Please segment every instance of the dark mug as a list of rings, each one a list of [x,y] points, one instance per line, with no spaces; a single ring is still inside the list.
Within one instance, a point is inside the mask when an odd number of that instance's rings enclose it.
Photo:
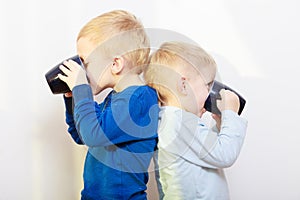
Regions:
[[[224,84],[217,81],[214,81],[213,85],[210,91],[208,98],[207,98],[205,103],[204,108],[208,111],[215,114],[221,114],[220,110],[218,109],[216,101],[219,100],[221,100],[221,97],[219,93],[221,89],[229,90],[233,92],[237,95],[239,99],[240,105],[238,112],[239,116],[241,114],[245,106],[246,102],[246,101],[242,96],[232,89]]]
[[[61,63],[60,63],[48,71],[45,75],[47,82],[53,94],[62,94],[64,93],[71,92],[67,84],[58,78],[58,74],[66,75],[59,69],[60,64],[66,67],[63,63],[62,61]],[[79,64],[79,65],[83,66],[82,62],[79,56],[77,55],[66,60],[72,60]]]

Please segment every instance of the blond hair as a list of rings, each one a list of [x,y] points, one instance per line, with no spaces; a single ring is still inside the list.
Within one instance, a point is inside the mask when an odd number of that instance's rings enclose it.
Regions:
[[[115,54],[111,56],[115,56],[118,54],[122,54],[130,64],[130,66],[135,67],[143,67],[148,62],[148,58],[150,50],[150,46],[148,37],[141,22],[132,14],[126,11],[122,10],[113,10],[115,11],[108,12],[94,18],[85,25],[78,34],[77,41],[81,38],[86,37],[92,42],[97,45],[100,45],[104,42],[111,40],[115,40],[115,42],[108,42],[111,46],[106,53]]]
[[[214,78],[216,71],[216,64],[213,58],[203,49],[199,46],[192,44],[181,42],[172,41],[174,42],[166,42],[162,44],[158,50],[151,54],[149,65],[144,73],[144,77],[146,84],[156,89],[159,95],[161,101],[164,101],[172,92],[170,88],[175,88],[173,81],[171,79],[178,75],[177,67],[184,68],[188,68],[187,72],[187,76],[192,76],[192,74],[200,75],[204,81],[210,77]]]

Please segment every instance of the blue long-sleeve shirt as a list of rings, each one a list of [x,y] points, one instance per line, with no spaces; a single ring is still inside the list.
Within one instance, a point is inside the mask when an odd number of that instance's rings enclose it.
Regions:
[[[157,143],[157,135],[158,115],[159,109],[157,103],[157,96],[155,90],[147,86],[132,86],[119,93],[111,92],[102,103],[98,105],[93,99],[92,91],[89,85],[80,85],[73,89],[73,98],[65,98],[66,110],[66,121],[69,126],[68,130],[75,142],[79,144],[84,144],[88,146],[89,150],[87,154],[84,169],[84,188],[82,191],[82,199],[146,199],[146,185],[148,181],[148,167]],[[72,114],[72,99],[74,104],[74,114]]]

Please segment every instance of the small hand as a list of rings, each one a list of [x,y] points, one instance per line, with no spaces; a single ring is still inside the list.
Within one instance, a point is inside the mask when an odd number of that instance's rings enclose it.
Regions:
[[[66,75],[59,74],[58,77],[60,79],[66,83],[70,89],[72,91],[75,86],[83,84],[88,84],[87,78],[86,77],[86,73],[82,67],[74,61],[72,60],[68,60],[70,61],[65,61],[62,63],[66,66],[60,65],[60,70]]]
[[[222,129],[220,129],[221,127],[221,115],[213,114],[211,115],[212,117],[216,122],[216,126],[219,131]]]
[[[231,110],[237,113],[239,109],[240,105],[238,96],[233,92],[229,90],[224,90],[223,88],[220,92],[221,98],[221,100],[217,100],[217,106],[221,112],[224,110]]]
[[[72,97],[72,92],[68,92],[63,95],[68,98],[71,97]]]

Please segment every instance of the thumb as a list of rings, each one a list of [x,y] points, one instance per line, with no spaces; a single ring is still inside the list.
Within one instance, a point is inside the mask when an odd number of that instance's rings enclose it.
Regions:
[[[211,115],[213,119],[218,120],[220,119],[220,116],[216,114],[213,114]]]
[[[212,118],[215,120],[217,129],[220,130],[221,126],[221,116],[216,114],[212,114]]]
[[[221,116],[216,114],[212,114],[212,118],[217,122],[215,123],[221,123]]]

